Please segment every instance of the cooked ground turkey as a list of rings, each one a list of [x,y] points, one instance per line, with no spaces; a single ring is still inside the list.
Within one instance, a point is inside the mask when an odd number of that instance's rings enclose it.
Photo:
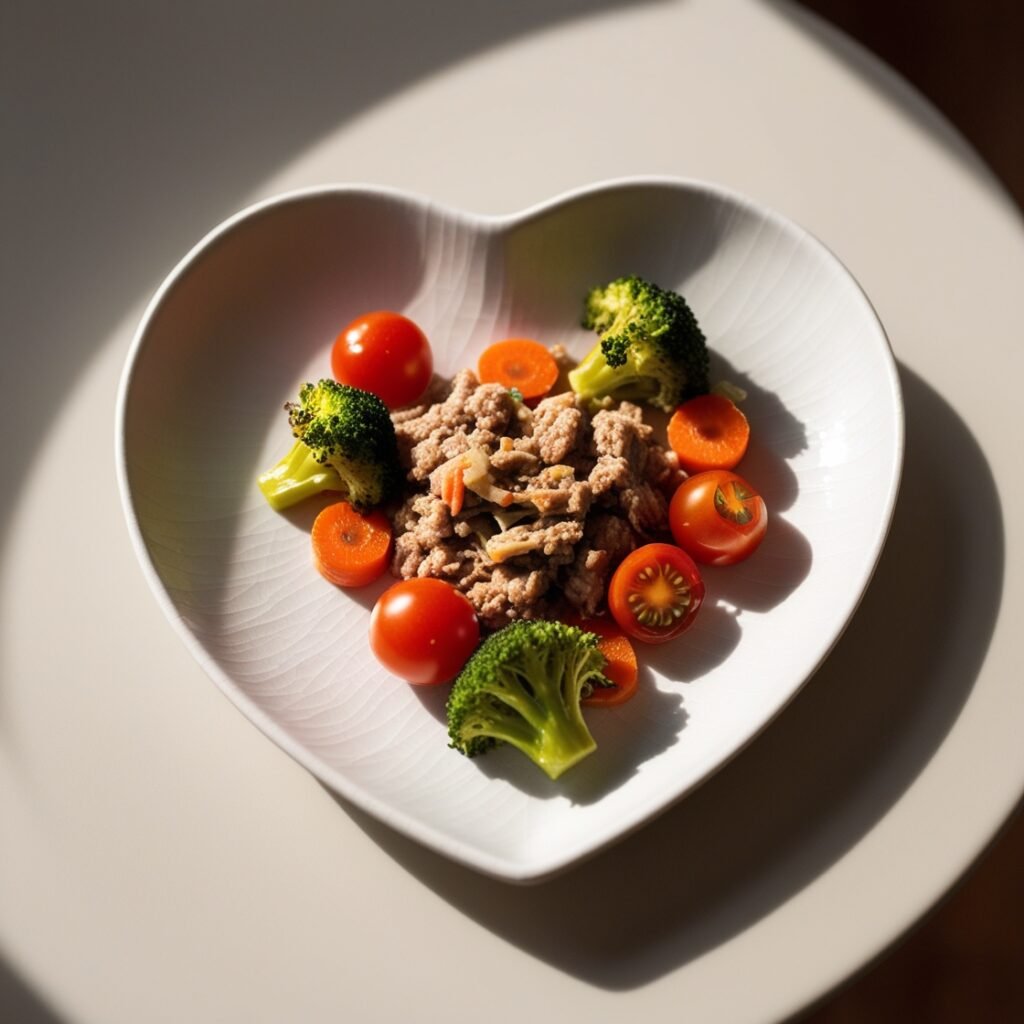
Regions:
[[[608,577],[619,561],[638,545],[665,535],[668,497],[682,476],[673,454],[657,443],[639,407],[627,402],[589,414],[569,391],[549,397],[530,410],[497,384],[481,384],[470,370],[463,370],[446,386],[436,384],[424,404],[392,414],[409,485],[407,498],[394,515],[395,549],[392,572],[402,578],[430,576],[448,580],[468,596],[485,627],[498,628],[517,618],[552,617],[571,610],[588,617],[601,610]],[[452,459],[467,468],[465,502],[456,516],[441,497],[442,479]]]

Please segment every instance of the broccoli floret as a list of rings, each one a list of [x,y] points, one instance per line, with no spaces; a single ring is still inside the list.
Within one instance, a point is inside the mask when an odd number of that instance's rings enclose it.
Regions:
[[[298,402],[285,405],[295,442],[288,454],[257,480],[261,490],[274,509],[286,508],[310,496],[326,490],[341,492],[358,510],[379,505],[395,494],[401,483],[402,476],[394,427],[387,406],[376,395],[352,386],[325,379],[301,386]]]
[[[556,621],[517,620],[487,638],[472,656],[453,685],[447,705],[450,746],[473,758],[500,742],[510,743],[535,762],[553,780],[597,748],[581,714],[580,701],[595,686],[612,685],[603,673],[605,658],[598,649],[598,636]]]
[[[585,298],[582,326],[600,334],[599,343],[569,375],[570,385],[577,395],[589,399],[611,398],[641,401],[670,412],[685,399],[708,390],[709,357],[705,338],[691,309],[683,297],[636,276],[626,276],[591,290]]]

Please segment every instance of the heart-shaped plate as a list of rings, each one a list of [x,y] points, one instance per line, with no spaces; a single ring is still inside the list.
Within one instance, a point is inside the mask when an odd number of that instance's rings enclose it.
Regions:
[[[785,706],[825,657],[852,615],[871,577],[890,523],[902,464],[903,422],[897,371],[884,331],[858,284],[823,245],[784,218],[720,187],[674,179],[634,179],[591,186],[511,217],[480,217],[449,210],[417,197],[375,187],[326,187],[282,196],[246,209],[213,231],[184,258],[152,299],[131,346],[119,394],[116,461],[129,528],[145,574],[170,621],[213,680],[257,726],[332,789],[402,832],[480,871],[514,881],[540,880],[619,838],[674,802],[736,753]],[[340,328],[362,312],[385,307],[407,313],[429,334],[439,373],[474,365],[483,346],[504,336],[534,337],[582,357],[595,340],[578,326],[583,295],[591,285],[626,274],[638,274],[686,295],[713,349],[713,375],[744,387],[753,442],[739,470],[763,493],[770,511],[769,533],[757,555],[735,567],[706,571],[707,599],[693,628],[674,643],[641,649],[641,692],[626,705],[587,712],[599,750],[554,783],[510,747],[470,760],[447,747],[443,689],[411,688],[379,667],[367,645],[370,610],[388,580],[360,591],[339,591],[312,569],[308,531],[317,502],[284,516],[269,509],[254,482],[292,443],[282,408],[304,381],[329,375],[330,346]]]

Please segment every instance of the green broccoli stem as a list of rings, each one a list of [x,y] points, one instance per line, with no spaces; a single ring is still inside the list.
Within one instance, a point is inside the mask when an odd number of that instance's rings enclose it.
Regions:
[[[548,717],[547,726],[539,736],[539,741],[534,744],[532,756],[536,762],[553,781],[595,750],[597,745],[577,708],[575,713],[564,713],[560,708]]]
[[[290,451],[276,464],[258,478],[258,484],[268,503],[276,510],[282,510],[327,490],[347,492],[347,486],[334,469],[317,462],[310,448],[298,439]]]
[[[559,707],[551,709],[547,714],[535,716],[536,725],[521,718],[488,716],[482,730],[487,736],[515,747],[532,760],[553,780],[557,778],[596,749],[596,744],[580,713],[572,714]]]
[[[612,396],[623,398],[644,399],[657,391],[657,382],[636,374],[632,361],[628,360],[626,364],[613,367],[609,365],[599,343],[567,376],[571,387],[579,398],[590,399]]]
[[[526,671],[534,694],[530,697],[515,688],[494,688],[490,692],[520,714],[528,728],[519,727],[519,720],[507,720],[491,729],[491,735],[514,746],[533,759],[553,781],[596,749],[596,744],[584,720],[579,701],[587,658],[575,658],[570,663],[554,666],[536,662]]]

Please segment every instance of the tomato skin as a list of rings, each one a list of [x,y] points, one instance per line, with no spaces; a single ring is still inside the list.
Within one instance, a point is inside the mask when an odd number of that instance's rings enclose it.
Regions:
[[[378,600],[371,615],[369,638],[371,649],[382,665],[396,675],[415,685],[438,685],[455,677],[478,645],[480,636],[479,624],[473,606],[464,595],[442,580],[430,578],[414,578],[394,584]]]
[[[636,549],[622,561],[612,576],[608,593],[609,611],[621,629],[636,640],[652,644],[664,643],[675,638],[691,626],[705,596],[705,587],[698,568],[693,559],[682,549],[671,544],[653,543]],[[671,612],[673,605],[683,605],[680,615]]]
[[[724,470],[712,470],[691,476],[676,489],[670,504],[669,515],[670,527],[674,540],[699,563],[715,566],[731,565],[750,557],[766,535],[768,518],[766,503],[748,482],[734,473]]]
[[[433,371],[432,351],[424,333],[413,321],[400,314],[388,311],[375,311],[357,317],[338,335],[332,347],[331,362],[333,375],[339,381],[377,394],[391,410],[410,404],[420,397],[430,382]]]

